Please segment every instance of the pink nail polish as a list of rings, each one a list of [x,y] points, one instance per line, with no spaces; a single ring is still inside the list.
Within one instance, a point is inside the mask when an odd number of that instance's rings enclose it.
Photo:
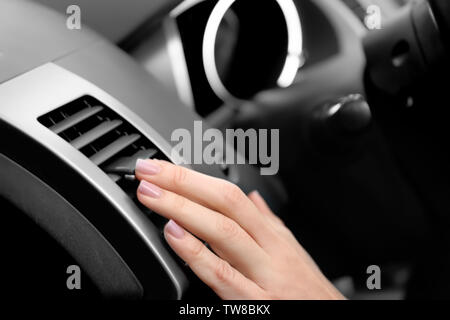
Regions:
[[[179,226],[175,221],[171,220],[166,224],[165,230],[167,233],[176,238],[179,239],[183,238],[183,237],[185,233],[184,229]]]
[[[138,192],[143,195],[146,196],[153,198],[158,198],[161,196],[162,192],[160,188],[155,185],[144,180],[142,180],[138,188]]]
[[[161,168],[154,162],[150,160],[146,160],[138,159],[136,163],[136,171],[144,175],[154,175],[158,174],[161,170]]]
[[[258,190],[255,190],[251,192],[250,195],[253,194],[258,197],[262,197],[261,196]]]

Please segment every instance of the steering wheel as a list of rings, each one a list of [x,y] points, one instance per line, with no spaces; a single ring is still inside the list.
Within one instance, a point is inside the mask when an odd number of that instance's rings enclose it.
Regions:
[[[280,174],[296,172],[296,176],[285,174],[284,179],[292,196],[297,196],[302,203],[293,206],[292,212],[301,212],[301,216],[291,216],[291,224],[307,247],[319,262],[338,262],[345,268],[351,268],[355,261],[352,257],[358,256],[356,266],[363,261],[397,259],[399,250],[405,258],[418,253],[425,259],[432,259],[443,265],[449,266],[448,246],[450,175],[448,144],[449,133],[446,125],[448,111],[445,107],[447,85],[440,81],[448,72],[448,57],[450,10],[449,1],[431,0],[417,3],[401,13],[380,30],[366,32],[355,26],[350,19],[342,19],[343,12],[335,2],[316,1],[334,25],[340,48],[339,54],[324,63],[300,70],[295,83],[288,88],[265,91],[255,96],[252,102],[246,104],[237,126],[272,128],[283,127],[281,148],[284,166]],[[317,248],[314,243],[318,237],[317,229],[326,230],[318,233],[326,239],[349,236],[344,232],[334,230],[347,228],[349,220],[354,228],[349,241],[338,241],[336,246],[330,245],[338,255],[327,250],[327,258],[322,255],[324,248]],[[437,280],[430,280],[436,286],[435,295],[443,294],[450,284]],[[351,99],[351,106],[340,98],[356,93],[363,95],[368,100],[368,105],[358,95],[359,103]],[[420,264],[415,278],[429,277],[430,269]],[[369,234],[376,234],[382,230],[384,237],[372,237],[356,232],[356,225]],[[356,172],[350,166],[361,166],[365,171],[360,178],[353,176]],[[408,250],[408,242],[417,244],[418,251],[414,253]],[[390,179],[389,196],[382,191],[387,184],[385,179]],[[325,137],[316,138],[317,122]],[[360,197],[375,207],[373,212],[368,204],[361,204]],[[340,254],[353,263],[341,263]],[[378,164],[370,163],[369,156],[378,159]],[[401,204],[393,198],[403,198],[407,205]],[[325,227],[318,227],[316,221],[325,221]],[[368,219],[373,221],[373,226],[363,226]],[[383,199],[392,205],[388,208],[382,205]],[[322,203],[321,199],[333,204],[334,208]],[[374,176],[366,170],[375,170],[379,177]],[[312,226],[317,227],[312,234],[307,234]],[[336,138],[342,128],[348,131]],[[365,189],[362,193],[354,190],[359,187]],[[336,270],[327,270],[331,274],[341,272]],[[360,209],[357,215],[348,212]],[[338,219],[346,219],[347,225],[343,224]],[[385,174],[390,170],[396,170],[394,174]],[[293,137],[297,143],[292,147]],[[389,211],[389,217],[383,215]]]

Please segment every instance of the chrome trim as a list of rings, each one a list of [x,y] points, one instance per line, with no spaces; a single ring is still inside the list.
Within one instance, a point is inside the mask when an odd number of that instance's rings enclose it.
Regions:
[[[276,0],[284,16],[288,32],[288,47],[284,66],[278,78],[277,82],[280,87],[289,87],[294,81],[299,69],[303,62],[303,37],[301,21],[296,5],[293,0]],[[235,100],[240,100],[230,93],[223,83],[218,72],[215,57],[215,45],[218,31],[222,20],[226,13],[236,0],[219,0],[212,12],[208,20],[204,35],[202,52],[203,54],[203,63],[208,81],[212,89],[222,100],[226,101],[230,99]]]
[[[165,33],[167,41],[166,42],[167,51],[170,58],[171,67],[176,88],[180,99],[188,106],[194,110],[194,98],[186,60],[180,34],[175,19],[171,17],[165,19],[163,25],[163,29]]]
[[[44,145],[62,160],[73,168],[115,207],[135,230],[143,240],[167,273],[174,285],[177,293],[177,299],[181,298],[188,281],[184,273],[163,245],[159,236],[159,231],[124,192],[121,188],[112,181],[104,172],[70,144],[40,123],[37,118],[71,102],[85,95],[91,95],[109,107],[135,127],[139,132],[150,140],[171,160],[172,146],[166,141],[147,123],[119,101],[98,87],[73,73],[52,63],[48,63],[0,85],[0,117],[8,123]]]
[[[206,1],[204,0],[186,0],[182,2],[179,5],[171,11],[170,16],[173,18],[175,18],[186,11],[200,3]]]

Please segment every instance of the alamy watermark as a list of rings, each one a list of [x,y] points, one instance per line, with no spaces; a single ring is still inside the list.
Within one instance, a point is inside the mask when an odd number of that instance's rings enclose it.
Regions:
[[[81,25],[81,8],[77,5],[71,5],[67,7],[66,12],[69,15],[66,21],[66,25],[69,30],[81,30],[82,26]]]
[[[372,265],[367,268],[366,273],[371,276],[367,277],[366,285],[369,290],[381,290],[381,268],[376,265]]]
[[[80,290],[81,288],[81,270],[79,266],[77,265],[71,265],[67,267],[66,272],[66,273],[70,275],[68,276],[66,281],[66,285],[69,290]]]
[[[274,129],[270,130],[266,129],[249,129],[245,131],[242,129],[225,129],[225,136],[221,130],[209,128],[203,131],[203,125],[202,121],[195,121],[194,126],[193,137],[189,130],[181,128],[174,130],[171,136],[171,141],[176,144],[172,151],[172,160],[178,164],[204,164],[211,165],[216,164],[221,165],[244,164],[259,165],[261,175],[276,175],[279,170],[279,129]]]
[[[364,23],[366,27],[370,30],[380,30],[382,27],[382,14],[381,9],[379,6],[375,5],[369,5],[366,9],[366,14],[364,19]]]

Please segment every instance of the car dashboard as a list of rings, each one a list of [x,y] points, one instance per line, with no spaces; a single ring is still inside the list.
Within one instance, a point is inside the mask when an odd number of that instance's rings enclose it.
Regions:
[[[80,32],[72,32],[65,27],[65,17],[38,5],[25,1],[1,1],[0,33],[5,45],[0,56],[0,92],[1,100],[0,117],[2,136],[9,137],[1,141],[1,198],[18,209],[54,238],[79,264],[102,294],[108,297],[181,298],[195,280],[189,280],[189,271],[168,249],[162,238],[163,220],[137,203],[135,194],[137,185],[134,176],[134,166],[137,158],[157,158],[176,162],[172,149],[171,132],[182,127],[192,132],[194,121],[201,119],[122,51],[108,41],[87,29]],[[192,169],[225,179],[231,179],[248,192],[257,188],[281,207],[284,197],[280,183],[261,178],[254,167],[191,165]],[[35,21],[34,16],[41,16],[46,26],[40,27],[41,21]],[[14,16],[23,16],[23,22],[17,23]],[[30,198],[23,202],[25,194]]]
[[[110,16],[98,20],[96,13],[86,16],[86,21],[96,32],[87,27],[75,32],[66,28],[65,8],[70,1],[44,1],[0,0],[0,135],[0,198],[30,219],[70,254],[88,276],[102,296],[131,298],[176,299],[189,298],[196,289],[215,296],[200,284],[186,265],[173,254],[163,240],[162,229],[166,221],[137,202],[135,192],[137,183],[133,173],[137,158],[156,158],[174,162],[183,155],[173,155],[172,131],[181,128],[193,132],[193,122],[203,120],[211,127],[227,127],[239,108],[260,91],[275,86],[283,65],[279,64],[273,69],[264,68],[266,61],[287,53],[278,51],[263,41],[282,41],[287,48],[289,40],[284,38],[287,26],[281,23],[271,36],[257,36],[251,32],[265,31],[237,22],[234,16],[229,17],[229,23],[220,29],[215,46],[233,47],[232,43],[255,41],[244,48],[248,55],[222,50],[223,56],[217,56],[218,68],[226,72],[232,62],[248,69],[244,78],[228,73],[228,80],[236,86],[232,95],[223,95],[215,89],[202,62],[203,32],[216,1],[146,1],[149,6],[131,6],[140,14],[135,20],[122,23],[115,29],[106,27],[118,10],[112,10]],[[301,24],[303,44],[294,76],[287,85],[299,82],[301,94],[310,95],[307,82],[309,69],[317,65],[340,65],[343,70],[350,64],[359,70],[358,76],[362,77],[364,66],[363,49],[359,48],[349,56],[349,38],[361,38],[366,32],[360,12],[364,1],[297,0],[296,6]],[[186,165],[195,170],[236,183],[246,192],[257,190],[266,198],[273,209],[281,213],[288,200],[287,193],[279,177],[262,177],[255,166]],[[254,3],[236,11],[244,16],[254,14]],[[386,11],[398,9],[404,1],[391,1],[391,6],[383,5]],[[246,28],[249,33],[242,40],[239,31]],[[262,28],[268,16],[267,11],[259,23]]]

